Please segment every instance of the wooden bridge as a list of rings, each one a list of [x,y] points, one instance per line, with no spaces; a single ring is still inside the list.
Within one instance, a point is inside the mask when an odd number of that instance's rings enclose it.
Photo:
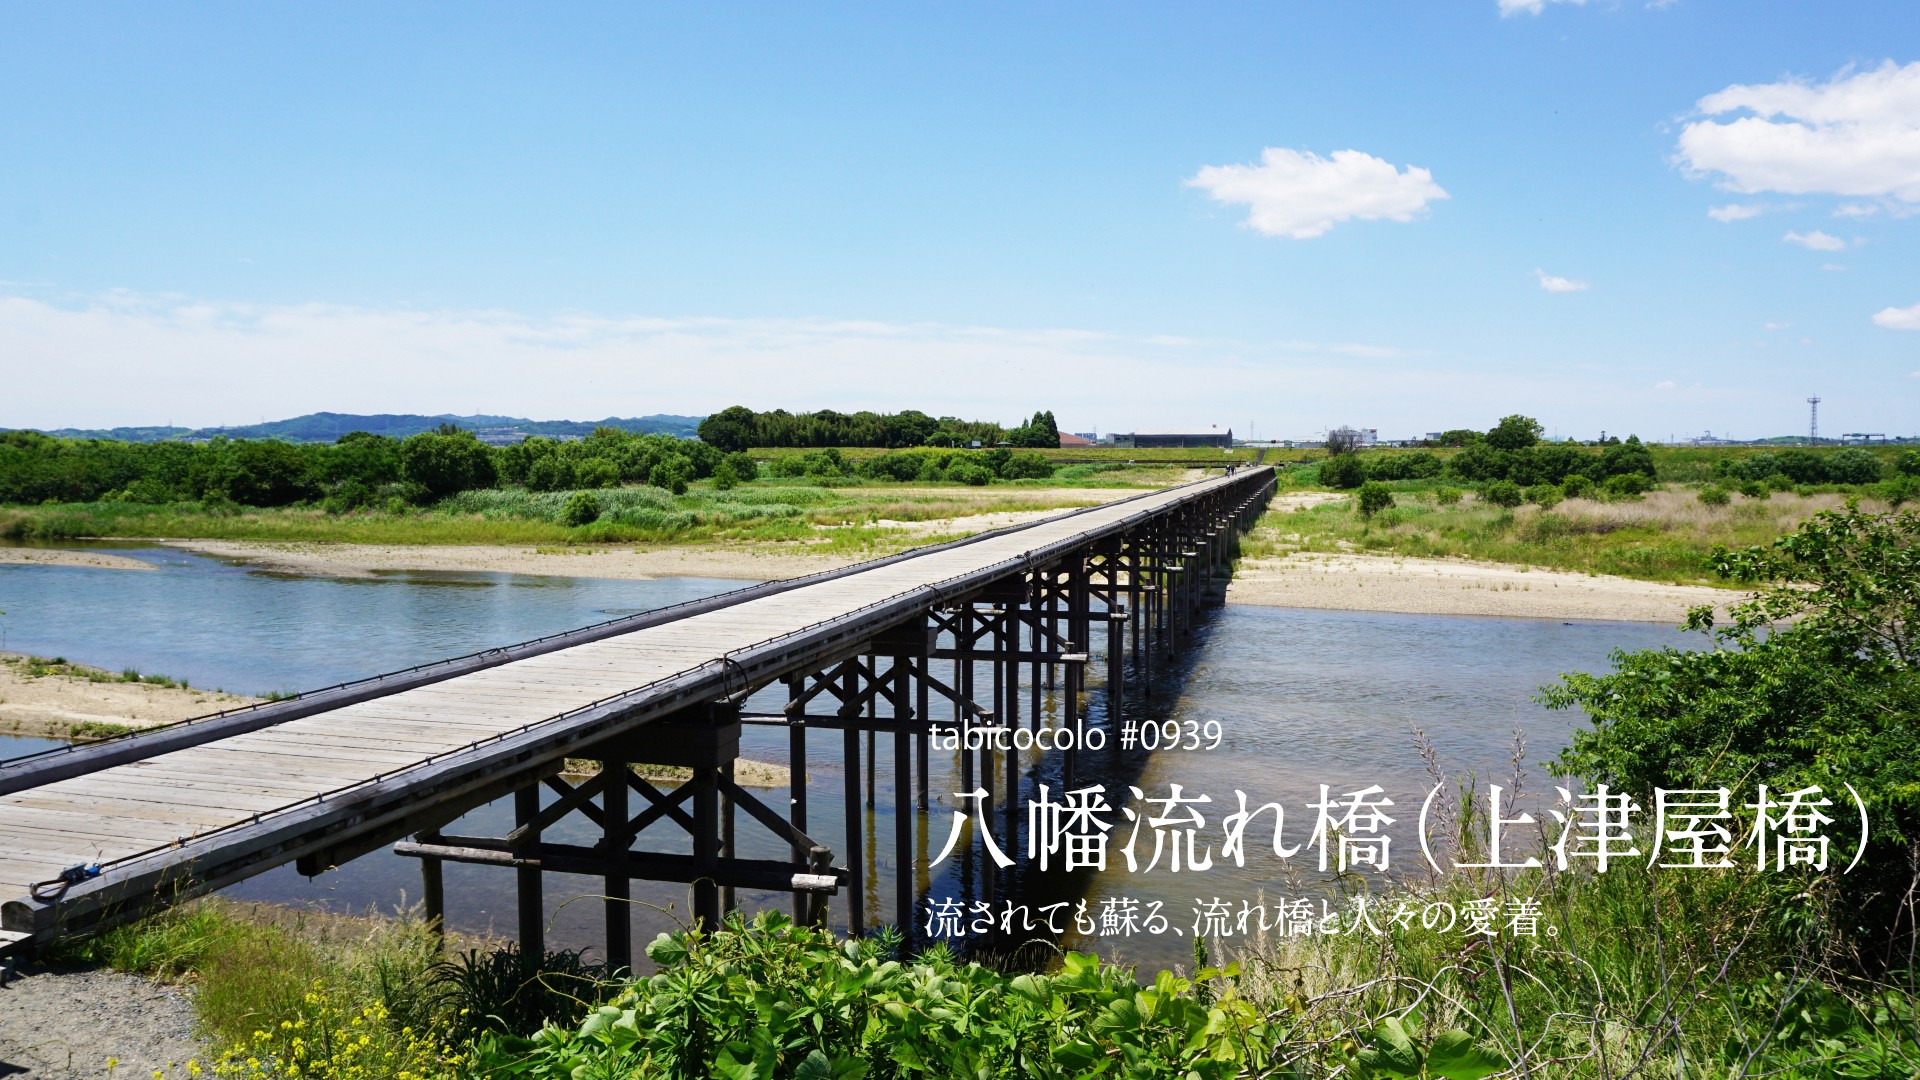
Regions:
[[[892,740],[897,925],[913,926],[914,811],[928,811],[929,737],[954,728],[1040,726],[1042,681],[1063,680],[1061,730],[1084,727],[1078,710],[1096,637],[1104,648],[1108,694],[1120,693],[1129,649],[1135,671],[1174,650],[1207,597],[1221,591],[1237,537],[1262,510],[1275,485],[1271,468],[1252,468],[830,572],[755,586],[566,633],[126,736],[0,763],[0,951],[27,949],[207,892],[290,862],[310,876],[384,846],[421,860],[428,915],[444,912],[443,862],[485,863],[515,870],[522,947],[542,942],[542,874],[551,871],[604,878],[609,962],[630,964],[629,896],[633,879],[690,883],[695,917],[715,921],[738,888],[792,892],[800,917],[823,918],[827,898],[845,889],[849,928],[863,930],[862,761],[872,777],[876,736]],[[847,812],[841,859],[808,832],[807,765],[812,731],[837,732]],[[733,781],[742,723],[786,726],[791,750],[789,804],[777,812]],[[999,792],[1010,845],[1019,780],[1037,752],[960,753],[961,786]],[[471,809],[512,794],[517,826],[504,837],[453,837],[440,831]],[[742,815],[789,848],[787,861],[736,857],[735,828]],[[542,841],[542,833],[576,812],[601,827],[592,847]],[[632,763],[685,766],[692,778],[667,792],[633,771]],[[789,700],[778,715],[743,712],[749,694],[784,682]],[[692,854],[644,850],[662,828],[692,835]],[[585,780],[559,775],[567,758],[600,763]]]

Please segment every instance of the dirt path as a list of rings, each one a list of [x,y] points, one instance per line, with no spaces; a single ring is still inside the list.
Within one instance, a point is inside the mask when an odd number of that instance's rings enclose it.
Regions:
[[[1681,623],[1691,608],[1705,605],[1724,606],[1741,598],[1740,593],[1704,587],[1664,584],[1615,577],[1454,560],[1365,555],[1301,553],[1280,558],[1243,560],[1227,591],[1228,603],[1307,608],[1411,613]]]
[[[28,968],[0,991],[0,1076],[12,1080],[62,1080],[110,1077],[143,1080],[171,1064],[181,1066],[190,1058],[206,1059],[206,1051],[194,1034],[194,1014],[188,991],[131,975],[107,971]]]

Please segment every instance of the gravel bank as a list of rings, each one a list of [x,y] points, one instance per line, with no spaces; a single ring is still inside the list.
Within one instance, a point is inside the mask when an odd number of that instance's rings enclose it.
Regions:
[[[111,971],[29,968],[0,991],[0,1076],[12,1080],[61,1080],[110,1077],[146,1080],[157,1069],[207,1054],[194,1033],[194,1015],[189,993],[181,988]]]

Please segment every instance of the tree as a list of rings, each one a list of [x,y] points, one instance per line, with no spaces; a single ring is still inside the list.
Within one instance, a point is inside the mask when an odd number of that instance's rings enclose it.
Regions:
[[[722,463],[732,472],[738,482],[744,483],[753,481],[758,477],[759,469],[753,458],[743,452],[736,451],[725,456]]]
[[[1576,734],[1556,769],[1643,798],[1655,790],[1732,788],[1750,797],[1760,782],[1776,793],[1818,786],[1833,800],[1836,818],[1850,782],[1865,801],[1873,836],[1853,873],[1841,874],[1853,854],[1843,847],[1824,873],[1800,870],[1779,889],[1782,905],[1805,924],[1832,917],[1838,938],[1864,941],[1880,936],[1883,962],[1913,943],[1912,912],[1900,903],[1913,882],[1908,848],[1920,835],[1920,573],[1920,514],[1866,514],[1853,505],[1821,513],[1770,546],[1711,552],[1706,566],[1727,580],[1765,587],[1752,599],[1732,606],[1730,624],[1718,627],[1711,607],[1692,611],[1687,626],[1710,637],[1711,648],[1615,652],[1609,674],[1571,674],[1542,692],[1549,707],[1584,710],[1594,726]]]
[[[1821,455],[1807,449],[1794,448],[1781,451],[1776,457],[1777,471],[1796,484],[1816,484],[1825,482],[1829,479],[1827,465]]]
[[[1607,446],[1601,457],[1601,472],[1605,478],[1627,474],[1637,474],[1652,480],[1657,475],[1651,451],[1631,435],[1626,442]]]
[[[1358,450],[1361,444],[1361,432],[1350,426],[1343,425],[1327,431],[1326,446],[1330,455],[1352,454]]]
[[[1471,429],[1449,429],[1441,434],[1437,444],[1443,447],[1463,447],[1482,440],[1484,436],[1480,433]]]
[[[1518,414],[1514,414],[1501,419],[1486,435],[1486,441],[1497,449],[1512,451],[1530,447],[1539,441],[1544,430],[1541,424],[1534,419]]]
[[[1394,504],[1393,494],[1385,483],[1378,481],[1367,481],[1358,488],[1356,507],[1362,518],[1370,519],[1378,512],[1391,508]]]
[[[411,436],[403,441],[400,448],[404,474],[407,480],[419,485],[431,498],[441,499],[464,490],[493,487],[498,474],[486,447],[469,431],[451,435],[422,433]]]
[[[722,410],[703,419],[697,427],[697,433],[702,441],[724,452],[743,451],[752,445],[755,423],[754,411],[743,406],[735,405]]]

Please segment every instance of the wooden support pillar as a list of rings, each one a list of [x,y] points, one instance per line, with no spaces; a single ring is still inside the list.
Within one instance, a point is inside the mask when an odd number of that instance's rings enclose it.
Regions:
[[[540,961],[544,961],[544,903],[542,885],[542,871],[537,867],[516,867],[516,888],[518,941],[522,956]],[[536,781],[514,792],[516,828],[521,829],[536,825],[540,809],[540,785]],[[538,846],[539,830],[533,829],[526,833],[525,843],[530,846]]]
[[[856,722],[859,718],[860,709],[856,706],[841,710],[842,718],[847,721],[843,734],[843,753],[845,760],[844,810],[845,816],[846,858],[851,880],[848,901],[848,924],[850,936],[862,936],[864,931],[865,870],[861,820],[864,810],[861,794],[861,733]],[[845,701],[854,700],[858,690],[857,676],[849,671],[844,680]]]
[[[926,677],[930,657],[917,658],[914,669],[916,677],[917,697],[915,717],[922,722],[923,728],[915,740],[917,799],[917,809],[924,815],[930,811],[930,761],[931,721],[929,705],[929,685]]]
[[[911,789],[912,737],[906,723],[917,718],[910,706],[906,667],[897,659],[892,669],[895,724],[893,740],[895,839],[895,920],[897,928],[910,942],[913,936],[915,897],[913,837],[914,812],[907,795]]]
[[[632,968],[631,900],[631,880],[625,872],[625,857],[632,844],[628,804],[627,763],[620,761],[603,761],[600,768],[607,777],[602,786],[603,849],[607,865],[603,888],[605,898],[605,958],[611,972]]]
[[[718,770],[717,766],[695,767],[690,783],[696,785],[693,801],[694,835],[694,867],[697,878],[692,884],[694,918],[699,929],[712,934],[720,925],[721,906],[719,885],[717,879],[721,844],[719,803]]]
[[[807,730],[802,715],[804,710],[798,701],[804,681],[797,676],[788,681],[789,701],[786,709],[789,725],[789,798],[788,819],[797,834],[805,834],[807,829]],[[815,909],[812,898],[807,894],[796,892],[793,899],[794,917],[797,922],[806,922]],[[799,863],[809,859],[810,853],[796,840],[789,846],[793,862]]]
[[[445,930],[445,900],[443,862],[437,858],[423,858],[421,862],[422,882],[422,895],[425,917],[433,935],[436,953],[444,948]],[[423,842],[436,842],[437,833],[425,833],[416,838]]]

